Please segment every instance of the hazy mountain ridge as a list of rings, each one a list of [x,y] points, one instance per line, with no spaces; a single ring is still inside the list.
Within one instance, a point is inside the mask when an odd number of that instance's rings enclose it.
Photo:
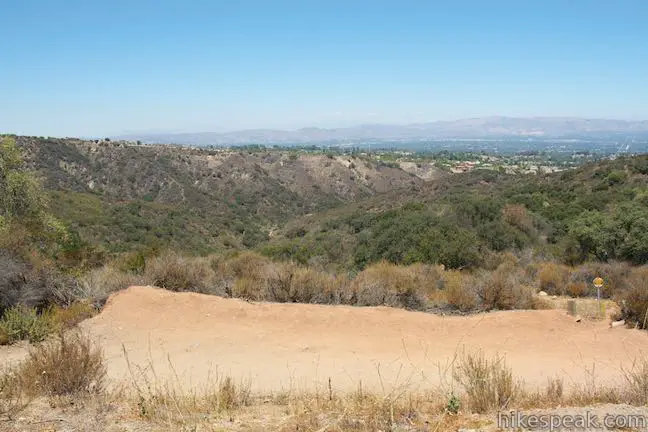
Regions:
[[[449,139],[508,138],[602,138],[612,135],[648,137],[648,121],[633,121],[606,119],[590,119],[559,117],[540,117],[524,118],[502,117],[485,117],[448,121],[442,121],[401,125],[379,124],[368,124],[343,128],[322,128],[312,127],[295,130],[253,129],[221,133],[215,132],[164,134],[132,134],[115,137],[119,139],[138,140],[148,143],[172,143],[203,146],[209,145],[268,144],[330,143],[339,143],[362,140],[388,141],[393,140]]]

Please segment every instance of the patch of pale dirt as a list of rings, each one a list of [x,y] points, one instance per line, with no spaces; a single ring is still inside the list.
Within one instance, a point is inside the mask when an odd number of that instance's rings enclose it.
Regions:
[[[420,163],[403,161],[398,164],[404,171],[415,174],[418,177],[426,181],[434,180],[442,176],[442,171],[440,170],[430,163]]]
[[[115,381],[129,380],[129,369],[123,353],[125,348],[132,366],[143,367],[153,363],[158,380],[171,379],[177,374],[181,385],[191,387],[201,384],[216,372],[251,381],[254,391],[303,390],[326,385],[330,377],[335,390],[354,390],[361,382],[363,387],[377,389],[407,384],[411,389],[448,385],[451,374],[449,366],[454,356],[464,350],[483,349],[487,355],[504,355],[516,376],[524,378],[528,386],[544,386],[548,377],[563,376],[566,384],[591,382],[593,377],[598,383],[620,383],[621,368],[630,366],[633,360],[645,355],[648,348],[648,333],[624,328],[609,328],[607,321],[576,321],[561,310],[495,312],[465,317],[435,315],[382,307],[365,308],[321,305],[254,303],[191,293],[175,293],[150,287],[132,287],[112,296],[101,314],[82,323],[81,327],[99,340],[104,348],[110,377]]]
[[[24,359],[27,356],[29,348],[29,344],[23,341],[12,345],[0,345],[0,365],[7,367],[9,367],[18,363]]]

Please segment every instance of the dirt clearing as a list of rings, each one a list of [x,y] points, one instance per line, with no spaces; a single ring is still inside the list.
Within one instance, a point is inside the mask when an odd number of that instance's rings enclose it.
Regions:
[[[174,379],[184,387],[198,386],[215,373],[228,374],[237,379],[249,379],[255,391],[304,390],[326,385],[329,379],[336,390],[354,390],[360,385],[377,390],[406,384],[409,389],[450,385],[452,358],[463,350],[483,349],[486,355],[504,355],[515,375],[524,378],[528,386],[544,385],[548,377],[563,376],[566,384],[596,381],[600,383],[618,382],[622,366],[629,367],[634,359],[645,355],[648,348],[648,333],[620,328],[610,329],[607,322],[584,321],[579,323],[561,310],[495,312],[465,317],[446,317],[383,307],[369,308],[318,305],[253,303],[192,293],[176,293],[149,287],[133,287],[112,296],[101,314],[80,325],[100,341],[104,349],[110,377],[115,381],[128,380],[130,373],[124,354],[125,350],[131,363],[131,370],[153,366],[158,380]]]

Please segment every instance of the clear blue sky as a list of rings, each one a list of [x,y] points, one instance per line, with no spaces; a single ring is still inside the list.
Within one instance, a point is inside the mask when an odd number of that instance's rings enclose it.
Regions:
[[[401,123],[493,115],[522,116],[567,116],[648,119],[648,1],[641,0],[389,1],[363,1],[129,0],[0,0],[0,132],[41,135],[111,135],[136,131],[213,131],[263,127],[288,128],[384,122]]]

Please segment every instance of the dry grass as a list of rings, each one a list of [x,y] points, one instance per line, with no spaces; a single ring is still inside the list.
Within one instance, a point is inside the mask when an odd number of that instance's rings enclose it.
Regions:
[[[219,277],[235,279],[245,277],[260,280],[265,278],[265,267],[273,262],[269,259],[252,252],[243,252],[227,258],[221,257],[213,257],[211,263],[213,268]]]
[[[133,401],[134,409],[141,418],[157,423],[167,425],[172,428],[182,425],[190,424],[225,413],[231,413],[251,404],[251,394],[249,384],[244,382],[238,384],[230,377],[214,378],[196,390],[184,390],[177,386],[170,383],[161,384],[153,382],[149,382],[144,386],[137,387],[135,399]]]
[[[91,341],[89,337],[78,333],[60,333],[57,339],[43,344],[32,349],[27,360],[18,367],[15,374],[20,377],[21,384],[30,394],[54,396],[75,395],[83,393],[101,393],[104,389],[105,369],[102,350]]]
[[[413,273],[414,282],[420,287],[424,295],[429,296],[438,291],[442,284],[445,271],[444,266],[438,265],[427,265],[418,263],[407,266],[406,268]]]
[[[587,303],[596,291],[590,285],[595,275],[602,275],[605,281],[603,297],[614,294],[614,299],[627,305],[619,316],[641,327],[648,322],[648,299],[643,281],[648,280],[648,268],[633,268],[621,263],[599,264],[587,264],[573,268],[551,262],[536,262],[534,257],[518,257],[508,253],[494,254],[491,258],[494,269],[490,271],[483,270],[472,273],[467,271],[445,270],[440,266],[418,264],[403,266],[382,262],[372,264],[352,279],[343,274],[335,274],[289,262],[277,262],[252,252],[242,252],[231,255],[215,255],[208,258],[191,258],[169,253],[147,259],[143,268],[138,255],[129,255],[103,268],[93,270],[81,278],[77,284],[65,288],[65,296],[67,306],[84,299],[100,307],[111,292],[134,285],[154,285],[176,291],[190,291],[260,301],[377,306],[382,305],[417,310],[458,311],[464,313],[487,310],[540,309],[563,307],[535,294],[538,289],[554,295],[577,297]],[[580,315],[593,318],[602,317],[600,310],[587,307]],[[128,269],[128,273],[118,270],[117,264]],[[7,337],[0,330],[0,342]],[[143,270],[140,276],[132,268]]]
[[[270,263],[265,268],[265,274],[261,284],[260,299],[263,300],[281,302],[298,302],[301,294],[306,292],[303,290],[293,290],[293,279],[297,266],[292,263]]]
[[[458,393],[452,392],[453,411],[448,410],[450,398],[447,390],[426,391],[410,386],[406,380],[399,385],[384,386],[382,391],[367,391],[360,382],[355,392],[338,392],[331,381],[313,391],[288,390],[274,394],[251,394],[251,381],[238,381],[230,377],[216,374],[199,386],[189,389],[182,387],[179,379],[163,382],[159,380],[152,363],[141,369],[130,364],[132,391],[123,393],[120,400],[146,425],[157,425],[165,430],[210,430],[221,425],[247,424],[253,430],[307,431],[456,430],[461,427],[482,427],[490,424],[489,416],[502,409],[523,409],[574,406],[588,406],[600,403],[627,403],[643,406],[648,402],[648,362],[641,360],[623,374],[624,379],[616,388],[597,385],[595,372],[591,371],[591,380],[567,390],[561,377],[549,379],[545,387],[532,391],[526,390],[501,357],[488,358],[481,352],[458,355],[452,376],[464,390]],[[22,364],[0,376],[0,414],[12,419],[36,397],[44,396],[50,399],[62,395],[72,395],[74,401],[91,394],[106,398],[100,354],[87,339],[76,334],[52,344],[44,344]],[[63,365],[63,358],[72,360]],[[61,372],[52,375],[52,369]]]
[[[626,392],[619,388],[593,384],[592,382],[587,384],[574,386],[564,403],[567,406],[587,406],[605,403],[617,404],[630,402],[625,399]]]
[[[71,287],[68,295],[70,303],[81,300],[85,300],[97,306],[103,305],[110,294],[134,285],[147,285],[149,281],[143,277],[135,274],[125,273],[110,265],[100,268],[92,270],[79,279],[75,285]]]
[[[631,403],[639,405],[648,405],[648,360],[642,359],[638,361],[635,361],[632,367],[622,371],[625,383],[626,391],[626,396],[624,399]]]
[[[97,313],[97,309],[92,304],[87,301],[78,301],[66,307],[54,306],[47,311],[55,329],[62,330],[70,329],[74,327],[84,320],[91,318]]]
[[[475,310],[478,304],[478,298],[476,292],[476,280],[468,275],[459,271],[454,270],[450,270],[445,272],[443,276],[445,299],[448,305],[462,312],[467,312]]]
[[[403,428],[421,428],[432,419],[445,413],[437,395],[423,393],[397,392],[386,394],[364,391],[360,385],[357,391],[343,394],[329,393],[328,390],[318,393],[298,393],[290,394],[281,401],[285,406],[285,412],[288,419],[280,430],[285,431],[374,431],[403,430]]]
[[[535,226],[533,217],[524,205],[514,204],[506,204],[502,210],[502,218],[509,224],[518,228],[524,232],[531,235],[535,233]]]
[[[299,302],[308,303],[335,304],[348,303],[350,296],[348,289],[348,283],[324,272],[315,270],[310,268],[300,267],[295,270],[291,282],[291,298]]]
[[[240,298],[248,300],[261,300],[260,282],[254,279],[243,277],[235,280],[235,281],[231,290],[231,296],[236,298]]]
[[[608,263],[587,263],[571,270],[570,280],[573,282],[581,282],[586,284],[588,288],[587,295],[596,295],[596,290],[592,284],[593,279],[597,277],[603,278],[605,283],[602,289],[602,296],[606,298],[611,298],[625,291],[628,287],[627,281],[633,271],[632,267],[625,263],[613,262]]]
[[[569,296],[574,297],[582,297],[588,294],[589,288],[586,282],[570,282],[566,288],[566,292]]]
[[[252,404],[251,384],[250,380],[238,382],[228,376],[221,376],[217,372],[199,386],[188,390],[181,385],[179,378],[166,382],[161,381],[157,375],[155,365],[151,362],[145,367],[139,367],[130,363],[127,352],[124,347],[124,354],[130,373],[134,409],[140,417],[149,421],[165,425],[170,428],[174,429],[181,425],[190,425],[198,423],[203,420],[224,413],[229,413]],[[169,367],[174,370],[173,365],[169,359]]]
[[[564,393],[564,382],[562,378],[558,377],[549,378],[547,384],[545,395],[549,400],[552,400],[558,403],[563,399]]]
[[[516,399],[515,408],[524,409],[550,408],[552,407],[565,406],[566,396],[564,386],[564,382],[561,376],[547,379],[547,385],[543,388],[539,388],[533,391],[524,390],[520,391]]]
[[[293,263],[285,263],[275,262],[254,253],[245,252],[228,259],[213,259],[212,265],[216,272],[217,278],[229,296],[261,301],[340,304],[348,302],[351,297],[346,280],[312,268],[299,266]]]
[[[517,379],[501,357],[489,358],[479,353],[465,353],[457,358],[453,377],[464,390],[452,397],[457,409],[453,414],[448,409],[449,397],[446,391],[423,391],[410,387],[406,381],[388,391],[367,391],[360,383],[355,391],[339,393],[331,381],[313,391],[303,392],[293,389],[269,395],[251,395],[249,382],[236,383],[231,377],[217,377],[198,389],[189,391],[183,390],[175,383],[159,384],[152,366],[136,373],[137,392],[133,405],[140,417],[169,428],[185,427],[194,428],[203,423],[217,424],[219,418],[226,418],[232,421],[237,418],[248,418],[252,411],[256,417],[260,410],[272,418],[272,430],[293,431],[340,431],[415,430],[455,430],[468,424],[485,426],[483,417],[469,417],[474,414],[489,415],[503,409],[517,409],[546,408],[561,406],[586,406],[601,403],[630,403],[640,406],[645,404],[648,379],[648,363],[644,362],[626,373],[627,380],[617,387],[608,387],[597,385],[593,371],[591,381],[567,391],[561,376],[549,379],[545,387],[530,391]]]
[[[258,301],[287,302],[333,304],[348,304],[354,301],[353,293],[347,278],[341,275],[336,276],[310,267],[305,267],[290,263],[274,262],[266,258],[250,252],[245,252],[228,259],[213,259],[212,264],[220,284],[224,286],[228,296]]]
[[[4,373],[5,387],[11,394],[20,394],[32,397],[41,396],[68,396],[94,393],[98,394],[104,391],[105,370],[102,351],[88,337],[76,332],[67,334],[62,332],[57,338],[31,348],[26,360]]]
[[[491,359],[486,358],[482,351],[475,353],[464,353],[460,357],[454,373],[454,378],[464,388],[468,405],[474,412],[483,413],[495,410],[505,409],[515,402],[521,393],[522,385],[514,379],[511,369],[507,366],[504,358],[498,357]]]
[[[545,263],[539,265],[538,277],[539,289],[553,295],[563,295],[565,294],[570,272],[569,268],[566,266],[554,263]]]
[[[144,271],[144,278],[153,285],[163,288],[178,292],[187,291],[191,291],[209,294],[213,294],[224,295],[225,293],[217,290],[216,275],[210,264],[209,260],[205,258],[190,258],[182,256],[172,252],[168,252],[157,257],[151,258],[146,264],[146,268]]]
[[[17,414],[29,405],[33,398],[27,396],[17,381],[12,370],[6,370],[0,371],[0,416],[5,416],[11,420]]]
[[[534,297],[535,291],[530,287],[524,285],[522,281],[523,277],[519,268],[504,262],[495,271],[483,274],[478,282],[477,289],[480,300],[483,308],[487,310],[534,309]]]
[[[621,318],[625,319],[630,324],[643,329],[648,329],[648,268],[644,267],[634,271],[628,281],[629,288],[619,295],[622,304],[621,311]]]
[[[374,306],[383,305],[418,310],[425,309],[427,295],[425,287],[421,285],[421,278],[409,267],[398,266],[384,261],[372,265],[363,270],[352,282],[353,289],[356,299],[356,304],[360,306]]]
[[[535,295],[533,299],[533,309],[536,310],[541,310],[556,309],[556,307],[555,303],[551,300],[545,297],[537,295]]]
[[[9,420],[14,419],[35,401],[42,399],[47,400],[48,411],[59,406],[74,406],[82,409],[85,405],[85,401],[91,399],[98,401],[108,397],[105,386],[105,370],[102,351],[86,336],[77,332],[65,333],[61,332],[56,339],[31,347],[27,358],[20,363],[7,367],[0,372],[0,416],[4,416]]]

